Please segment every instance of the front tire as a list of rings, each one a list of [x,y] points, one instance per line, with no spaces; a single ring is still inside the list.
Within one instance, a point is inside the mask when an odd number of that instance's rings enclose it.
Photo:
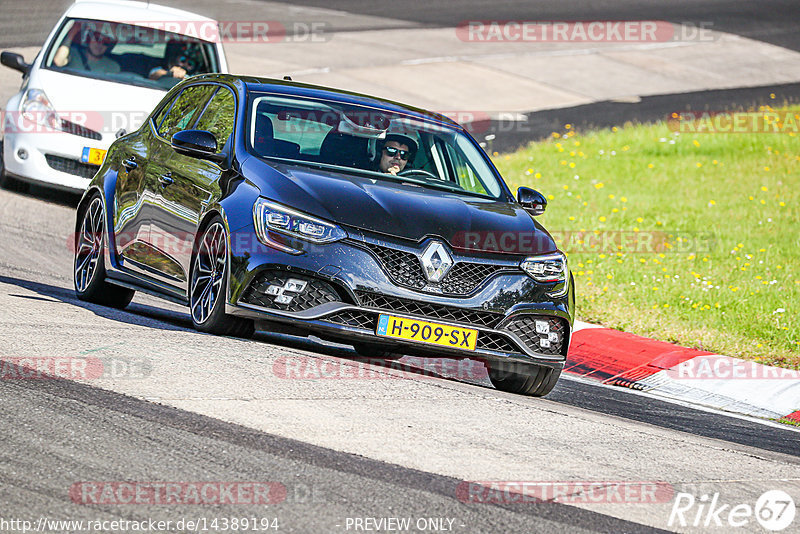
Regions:
[[[103,202],[99,194],[95,194],[79,213],[79,219],[78,233],[75,240],[75,250],[73,276],[74,287],[78,299],[85,301],[121,309],[126,307],[132,299],[135,292],[129,289],[107,283],[104,262],[105,239]]]
[[[227,234],[221,217],[215,216],[204,229],[200,238],[196,243],[196,251],[192,263],[189,290],[190,311],[194,327],[199,331],[211,334],[250,338],[254,332],[254,323],[250,320],[230,316],[225,313],[225,305],[229,273],[228,242]]]
[[[560,377],[561,369],[531,364],[516,362],[499,362],[488,365],[489,377],[496,389],[507,392],[538,397],[544,396],[551,392]]]

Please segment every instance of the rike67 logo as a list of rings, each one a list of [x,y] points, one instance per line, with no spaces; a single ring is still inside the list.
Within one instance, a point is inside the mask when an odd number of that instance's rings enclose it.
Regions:
[[[776,532],[785,530],[794,522],[796,511],[795,502],[789,494],[781,490],[770,490],[761,495],[753,505],[746,503],[727,503],[722,500],[719,493],[707,494],[697,497],[691,493],[677,492],[668,521],[668,527],[691,527],[707,529],[716,527],[723,531],[730,531],[731,528],[748,527],[752,529],[754,521],[766,530]]]

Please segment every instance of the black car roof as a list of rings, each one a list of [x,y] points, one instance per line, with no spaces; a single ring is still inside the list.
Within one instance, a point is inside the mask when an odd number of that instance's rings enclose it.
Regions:
[[[298,96],[321,98],[345,103],[368,106],[404,114],[425,120],[434,121],[447,126],[462,130],[463,128],[457,123],[444,115],[390,100],[345,90],[286,80],[282,80],[244,75],[218,74],[206,74],[193,77],[193,80],[214,80],[234,84],[238,82],[244,85],[247,91],[270,92]]]

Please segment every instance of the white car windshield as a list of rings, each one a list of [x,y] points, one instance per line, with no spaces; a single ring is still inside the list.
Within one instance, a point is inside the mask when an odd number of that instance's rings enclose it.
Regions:
[[[44,68],[97,79],[161,89],[168,89],[186,77],[197,74],[219,71],[219,59],[213,43],[161,29],[131,24],[83,19],[67,19],[59,30],[45,58]]]
[[[248,149],[263,158],[286,160],[309,165],[357,169],[385,179],[416,183],[424,187],[447,190],[462,194],[500,198],[503,193],[501,179],[488,162],[484,153],[467,135],[434,119],[429,121],[408,115],[349,104],[298,97],[255,94],[249,104],[249,122]]]

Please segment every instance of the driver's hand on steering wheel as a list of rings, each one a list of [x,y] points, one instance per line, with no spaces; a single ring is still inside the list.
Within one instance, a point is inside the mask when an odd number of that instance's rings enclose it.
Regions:
[[[183,67],[175,65],[171,67],[168,72],[169,76],[173,78],[182,79],[186,77],[187,71]]]

